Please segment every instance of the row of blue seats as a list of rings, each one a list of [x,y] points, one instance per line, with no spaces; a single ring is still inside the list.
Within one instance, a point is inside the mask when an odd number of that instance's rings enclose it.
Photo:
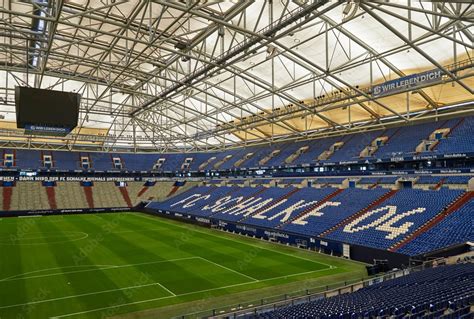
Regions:
[[[386,250],[439,213],[464,192],[458,190],[442,189],[438,191],[428,191],[416,189],[401,189],[396,192],[396,194],[372,209],[369,213],[338,229],[327,236],[328,239],[382,249]],[[365,225],[373,225],[369,228]]]
[[[470,201],[455,212],[449,215],[436,225],[410,242],[406,245],[398,250],[398,252],[409,255],[419,255],[433,251],[444,247],[467,242],[467,241],[474,242],[474,201]]]
[[[325,151],[329,150],[334,143],[343,142],[342,148],[338,149],[326,160],[320,162],[358,160],[360,152],[376,138],[382,136],[390,137],[386,145],[381,145],[372,157],[377,158],[388,158],[403,155],[412,155],[417,145],[437,128],[452,128],[453,132],[446,138],[442,139],[434,150],[424,152],[437,154],[474,152],[474,144],[472,138],[474,131],[474,116],[463,119],[454,119],[449,121],[428,123],[398,128],[360,133],[338,137],[333,137],[307,141],[284,143],[235,149],[219,152],[204,153],[154,154],[112,153],[76,152],[21,150],[15,150],[3,149],[3,155],[15,153],[14,166],[25,169],[35,169],[44,167],[43,160],[43,155],[52,155],[54,168],[67,170],[82,169],[81,157],[87,157],[90,161],[90,168],[98,170],[110,170],[114,168],[113,157],[120,158],[124,169],[140,171],[152,169],[159,159],[165,159],[159,169],[165,171],[179,171],[188,158],[192,158],[187,169],[192,170],[206,170],[213,169],[215,164],[230,156],[230,159],[222,163],[219,168],[223,170],[235,168],[236,163],[248,154],[253,153],[251,157],[241,163],[240,167],[260,167],[260,162],[275,150],[279,150],[281,152],[263,165],[268,166],[275,166],[284,165],[287,158],[303,147],[308,147],[307,151],[295,158],[292,164],[299,164],[316,163],[319,155]],[[2,165],[6,166],[5,156]],[[212,161],[207,161],[212,158],[216,158]]]
[[[321,236],[329,240],[371,247],[386,250],[398,243],[439,214],[465,192],[458,190],[442,189],[438,191],[431,191],[415,189],[402,189],[394,192],[384,188],[364,189],[355,188],[339,189],[329,187],[325,188],[263,187],[243,187],[235,186],[229,187],[199,186],[166,201],[149,203],[149,209],[165,210],[205,217],[212,217],[226,221],[239,222],[248,225],[279,229],[309,236]],[[472,201],[464,205],[430,230],[401,248],[400,252],[409,255],[416,255],[439,248],[471,240],[472,220],[469,220],[473,205]]]
[[[468,263],[427,269],[394,279],[375,284],[359,289],[358,291],[284,307],[273,311],[241,316],[238,318],[247,319],[293,319],[300,318],[328,319],[336,318],[340,319],[377,318],[461,318],[465,319],[473,317],[469,307],[474,306],[474,264]]]

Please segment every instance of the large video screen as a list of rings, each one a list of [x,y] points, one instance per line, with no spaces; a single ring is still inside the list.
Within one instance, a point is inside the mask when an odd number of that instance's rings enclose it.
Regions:
[[[26,87],[15,87],[15,100],[17,123],[17,128],[25,128],[25,125],[36,125],[56,127],[73,128],[77,126],[79,110],[81,95],[76,93],[49,90]]]

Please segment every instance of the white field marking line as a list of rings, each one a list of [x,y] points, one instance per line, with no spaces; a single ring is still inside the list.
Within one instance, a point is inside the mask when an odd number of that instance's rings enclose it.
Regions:
[[[205,232],[191,228],[185,227],[181,225],[172,223],[168,223],[160,219],[158,220],[159,217],[150,217],[147,215],[143,215],[145,214],[137,213],[139,214],[134,214],[131,216],[138,216],[143,218],[157,221],[176,226],[177,227],[204,234],[229,241],[235,242],[235,241],[229,238],[222,236],[217,235],[211,232]],[[241,244],[252,246],[261,249],[269,251],[296,258],[308,261],[314,263],[322,265],[324,265],[330,268],[334,268],[336,266],[334,266],[302,257],[301,256],[293,255],[275,250],[268,248],[245,242],[242,241]]]
[[[83,314],[95,312],[113,308],[120,308],[120,307],[132,305],[144,303],[168,299],[175,297],[181,297],[189,295],[218,290],[236,287],[244,285],[254,284],[258,282],[244,282],[246,283],[241,283],[225,286],[207,289],[185,293],[176,295],[143,300],[110,306],[73,313],[50,317],[50,319],[58,319],[62,318],[75,316]],[[289,275],[277,277],[270,278],[261,280],[259,282],[271,281],[271,280],[301,275],[328,270],[330,269],[321,269],[318,270]]]
[[[250,279],[255,282],[257,282],[261,281],[255,278],[242,273],[238,271],[232,269],[220,264],[214,262],[210,260],[203,257],[198,256],[198,258],[202,259],[203,260],[219,267],[225,269],[229,271],[237,274],[241,276],[243,276],[249,279]]]
[[[36,246],[50,244],[59,243],[63,243],[77,241],[85,239],[89,237],[89,234],[84,232],[76,231],[66,231],[65,234],[69,234],[68,233],[72,234],[74,233],[79,234],[83,234],[82,237],[76,238],[67,239],[58,241],[52,241],[41,243],[17,243],[15,242],[16,240],[11,243],[9,243],[1,242],[3,238],[0,238],[0,245],[3,246]],[[42,239],[62,238],[66,238],[69,236],[44,236],[40,237],[25,237],[21,239],[29,240]]]
[[[16,307],[25,306],[44,303],[57,301],[81,297],[93,295],[103,294],[112,292],[125,290],[141,288],[151,286],[161,286],[159,283],[155,282],[153,283],[126,287],[107,290],[100,291],[96,292],[86,293],[75,295],[61,297],[49,299],[41,300],[34,301],[25,303],[9,305],[4,306],[0,306],[0,309],[12,308]],[[176,295],[170,292],[173,296],[177,296]]]
[[[48,268],[32,271],[19,274],[4,278],[5,279],[0,279],[0,282],[4,281],[8,281],[8,279],[12,279],[21,276],[31,274],[38,273],[51,270],[56,270],[61,269],[68,268],[97,267],[105,267],[104,269],[117,267],[114,265],[102,265],[98,264],[100,265],[84,265],[70,266],[60,267]],[[19,279],[24,279],[22,278],[21,278]]]
[[[175,296],[177,295],[162,284],[158,282],[155,283],[158,285],[163,289],[173,296]]]
[[[65,233],[65,236],[61,236],[59,235],[35,237],[22,236],[21,239],[27,239],[25,240],[36,239],[46,239],[63,238],[68,237],[67,234],[69,233]],[[2,237],[0,237],[0,241],[6,240],[10,240],[10,238]],[[77,233],[86,234],[85,232],[74,232],[72,233]],[[18,240],[14,240],[12,241],[16,241]]]
[[[147,284],[132,286],[125,287],[94,292],[55,298],[24,303],[2,306],[0,306],[0,309],[12,308],[22,306],[28,305],[45,303],[81,297],[108,293],[112,292],[132,289],[136,289],[155,285],[159,286],[170,294],[170,296],[161,297],[156,300],[189,295],[204,292],[218,290],[223,289],[249,284],[270,281],[283,278],[287,278],[292,277],[329,270],[330,268],[316,270],[292,274],[279,276],[260,280],[253,278],[253,282],[247,282],[241,283],[225,286],[202,290],[185,293],[177,295],[167,288],[162,284],[158,282]],[[222,265],[213,262],[205,258],[199,257],[191,257],[188,259],[201,259],[211,263],[228,270],[233,271],[233,270]],[[116,268],[116,266],[112,266],[112,268]],[[139,303],[143,301],[139,301],[135,303]],[[121,304],[116,307],[122,306]],[[76,267],[75,265],[70,267]],[[247,275],[241,274],[245,276]]]
[[[114,234],[129,233],[148,232],[152,232],[162,230],[161,228],[147,228],[143,229],[131,230],[126,230],[110,232],[106,232],[106,234]],[[53,238],[62,237],[60,236],[45,236],[41,237],[29,237],[24,239],[40,239],[47,238],[45,239]],[[75,231],[65,231],[66,234],[67,232],[74,233],[81,233],[86,234],[85,232]],[[104,234],[100,232],[90,232],[89,235],[102,234]],[[0,236],[0,241],[8,238],[1,238]],[[79,240],[77,239],[72,239],[75,240]]]
[[[132,267],[136,266],[162,263],[178,261],[194,259],[198,259],[200,257],[194,256],[188,257],[173,259],[148,262],[132,264],[118,265],[110,267],[82,270],[67,272],[61,272],[50,274],[41,275],[33,276],[18,278],[7,278],[0,280],[0,283],[3,282],[23,280],[28,279],[48,277],[59,275],[75,273],[90,272],[102,270],[113,269]],[[16,277],[22,275],[22,274],[14,276]]]

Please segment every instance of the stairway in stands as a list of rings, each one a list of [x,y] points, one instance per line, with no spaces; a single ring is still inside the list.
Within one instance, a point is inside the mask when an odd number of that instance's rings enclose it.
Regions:
[[[90,208],[94,208],[94,206],[93,191],[92,186],[83,186],[83,190],[85,194],[89,209]]]
[[[455,212],[474,197],[474,191],[469,191],[464,193],[457,198],[444,209],[417,229],[401,240],[389,248],[388,250],[392,252],[396,251],[404,246],[436,225],[449,215]]]
[[[173,186],[170,192],[168,193],[166,197],[168,198],[175,194],[178,190],[179,190],[180,186]]]
[[[458,127],[464,122],[464,118],[461,118],[450,130],[448,134],[446,135],[445,139],[449,138],[450,135],[452,135],[453,131]],[[433,146],[432,151],[436,150],[436,149],[439,145],[442,140],[440,141],[438,141],[434,147]]]
[[[11,206],[11,200],[13,189],[12,187],[2,187],[3,191],[3,210],[5,211],[9,211]]]
[[[321,205],[328,201],[337,195],[344,191],[344,189],[338,189],[332,193],[328,195],[320,201],[315,203],[316,204],[311,205],[304,210],[304,211],[282,223],[275,228],[280,229],[284,226],[291,223],[292,222],[310,212]]]
[[[441,188],[442,184],[443,185],[447,178],[445,177],[446,178],[442,178],[437,184],[433,186],[433,190],[437,190]]]
[[[395,136],[399,133],[401,128],[398,128],[389,136],[388,137],[384,144],[376,149],[372,155],[373,157],[382,147],[383,149],[383,145],[387,145],[392,139]],[[385,131],[378,137],[386,136],[382,134],[384,134],[387,132]]]
[[[360,211],[350,216],[332,227],[320,234],[319,237],[324,237],[331,233],[337,229],[351,222],[357,218],[358,218],[367,212],[376,207],[388,199],[396,194],[397,190],[390,190],[390,191],[386,193],[366,207]]]
[[[265,210],[274,205],[275,205],[283,200],[288,198],[301,189],[297,188],[294,188],[294,189],[282,196],[274,200],[268,204],[262,207],[251,214],[247,216],[242,217],[238,222],[241,222],[252,217],[253,216]]]
[[[147,186],[143,186],[143,188],[138,192],[137,197],[139,198],[150,188]]]
[[[380,179],[378,179],[375,183],[369,186],[368,189],[373,189],[377,187],[380,183]]]
[[[57,203],[56,198],[55,187],[45,187],[46,189],[47,196],[49,205],[51,209],[57,209]]]
[[[128,207],[132,207],[133,206],[132,202],[128,193],[128,191],[126,187],[119,187],[119,189],[121,193],[124,200]]]

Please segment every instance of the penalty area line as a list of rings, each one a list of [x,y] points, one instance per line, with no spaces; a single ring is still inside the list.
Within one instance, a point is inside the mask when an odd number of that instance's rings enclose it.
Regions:
[[[214,291],[246,285],[251,284],[255,284],[268,281],[285,278],[292,277],[334,269],[338,267],[333,268],[320,269],[318,270],[305,272],[287,275],[276,277],[269,278],[256,281],[240,283],[231,285],[213,288],[196,291],[180,294],[169,296],[162,297],[143,300],[115,305],[88,310],[83,311],[79,312],[66,314],[55,316],[50,317],[50,319],[57,319],[77,316],[80,315],[90,313],[127,306],[157,301],[169,299],[176,297],[178,298],[181,297],[200,293]]]

